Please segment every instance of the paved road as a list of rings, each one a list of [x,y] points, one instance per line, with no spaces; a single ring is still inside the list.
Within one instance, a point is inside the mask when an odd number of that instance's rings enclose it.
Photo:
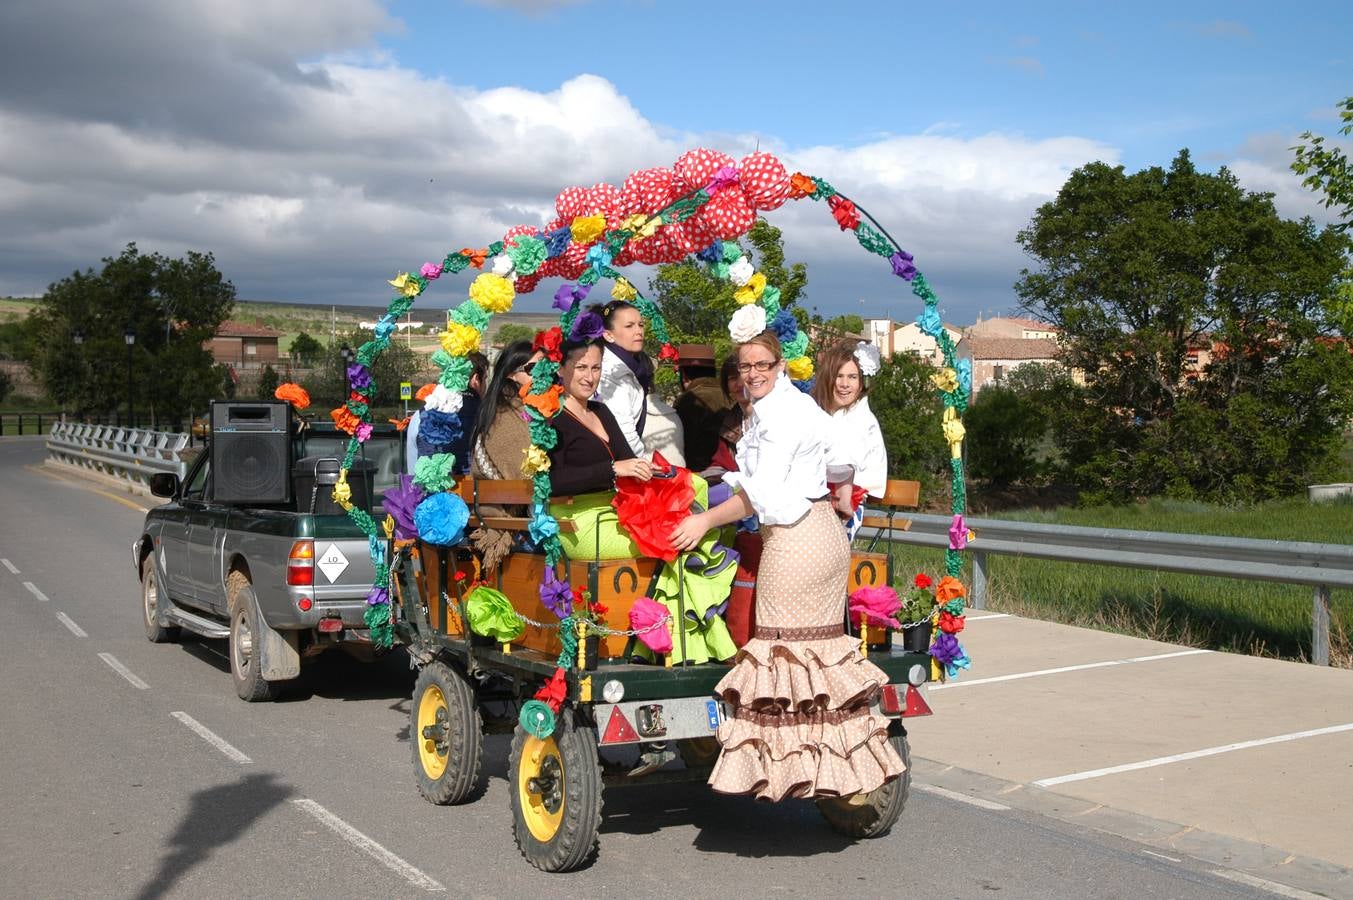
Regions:
[[[417,796],[411,782],[407,708],[413,678],[397,656],[367,667],[340,657],[321,659],[283,702],[248,706],[234,697],[221,641],[150,645],[143,636],[129,549],[144,500],[41,471],[41,443],[0,440],[0,710],[0,897],[426,896],[586,896],[590,897],[768,895],[1054,898],[1260,897],[1268,892],[1216,873],[1217,867],[1068,822],[922,785],[892,835],[854,845],[828,831],[809,804],[759,805],[690,785],[607,791],[600,859],[584,872],[548,877],[523,863],[512,842],[505,776],[506,738],[489,738],[487,791],[477,803],[455,808],[432,807]],[[928,752],[917,728],[915,751]]]

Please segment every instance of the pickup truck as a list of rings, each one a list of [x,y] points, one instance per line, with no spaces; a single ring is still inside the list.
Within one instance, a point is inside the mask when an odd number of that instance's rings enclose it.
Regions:
[[[301,490],[290,504],[248,505],[214,498],[210,450],[192,460],[182,483],[175,474],[159,473],[151,481],[152,493],[169,501],[147,512],[141,534],[132,545],[133,561],[140,579],[145,634],[155,644],[175,640],[182,629],[204,637],[227,640],[231,675],[239,697],[252,703],[272,698],[279,683],[299,677],[302,660],[339,645],[361,657],[373,651],[363,616],[374,573],[367,536],[329,500],[330,486]],[[403,435],[392,426],[379,426],[358,457],[374,465],[373,513],[378,521],[385,515],[379,504],[384,490],[395,485],[404,461]],[[291,437],[289,459],[279,454],[274,464],[287,466],[286,479],[297,461],[324,458],[341,461],[349,437],[328,423],[317,423],[300,430]]]

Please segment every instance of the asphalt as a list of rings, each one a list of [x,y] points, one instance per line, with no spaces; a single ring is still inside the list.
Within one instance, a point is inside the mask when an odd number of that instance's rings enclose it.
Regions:
[[[549,876],[526,865],[513,845],[506,779],[506,737],[487,738],[487,787],[478,801],[450,809],[423,802],[413,785],[407,724],[413,675],[399,654],[370,665],[339,656],[321,658],[278,703],[245,705],[233,695],[222,642],[188,640],[159,646],[144,640],[130,551],[147,499],[44,469],[41,442],[0,440],[0,556],[18,570],[0,572],[0,897],[425,896],[438,893],[477,897],[533,896],[590,897],[767,895],[1092,898],[1129,897],[1261,897],[1281,888],[1209,857],[1165,850],[1149,835],[1140,840],[1045,808],[991,799],[1029,779],[1111,764],[1091,751],[1048,758],[1045,766],[1001,752],[1004,781],[981,771],[972,749],[1033,745],[1045,724],[997,697],[998,685],[933,693],[937,715],[912,727],[918,785],[898,826],[885,838],[853,844],[827,829],[810,803],[767,805],[714,794],[699,784],[607,790],[600,856],[587,870]],[[984,676],[1005,671],[994,646],[999,620],[970,625],[970,646]],[[148,687],[139,690],[99,656],[107,653]],[[226,752],[183,724],[184,715],[229,745]],[[1078,676],[1055,689],[1073,698],[1089,676]],[[1014,794],[1075,797],[1022,786]],[[1122,759],[1156,752],[1145,746],[1125,748]],[[1125,820],[1143,828],[1149,818],[1124,810]],[[58,611],[86,635],[74,634]]]

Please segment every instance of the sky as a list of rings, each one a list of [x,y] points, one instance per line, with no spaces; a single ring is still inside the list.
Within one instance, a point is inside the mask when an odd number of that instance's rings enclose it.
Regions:
[[[687,148],[712,147],[738,158],[758,148],[835,185],[866,208],[908,249],[939,295],[944,319],[960,324],[1015,309],[1014,282],[1028,265],[1015,236],[1075,168],[1096,160],[1134,170],[1167,164],[1184,147],[1205,171],[1227,166],[1247,190],[1273,192],[1280,214],[1331,219],[1289,168],[1298,134],[1308,130],[1335,138],[1338,100],[1353,93],[1353,3],[1317,2],[1282,8],[1251,2],[1096,3],[718,2],[643,0],[139,0],[8,0],[0,6],[0,295],[30,296],[134,242],[145,252],[211,251],[242,299],[377,306],[389,301],[388,278],[464,246],[484,246],[518,223],[541,225],[553,216],[554,195],[570,185],[619,184],[632,170],[671,165]],[[787,257],[810,266],[806,304],[822,313],[913,319],[921,307],[885,263],[839,232],[824,205],[802,201],[766,215],[784,230]],[[418,304],[443,309],[462,300],[469,278],[439,280]],[[523,312],[549,308],[549,283],[517,300]]]

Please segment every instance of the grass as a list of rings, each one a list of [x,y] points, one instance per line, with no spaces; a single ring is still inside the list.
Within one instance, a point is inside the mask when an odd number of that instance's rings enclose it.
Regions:
[[[1291,659],[1309,659],[1311,648],[1313,589],[1305,586],[1193,576],[1145,570],[994,555],[988,557],[989,609],[1198,647]],[[1234,509],[1158,499],[1131,506],[1003,513],[999,518],[1046,523],[1347,544],[1353,541],[1353,502],[1311,504],[1296,498]],[[1331,662],[1353,668],[1353,592],[1334,590],[1331,597]],[[900,582],[918,570],[936,573],[943,560],[935,550],[896,545],[895,561]],[[965,583],[971,585],[970,560],[962,576]]]

